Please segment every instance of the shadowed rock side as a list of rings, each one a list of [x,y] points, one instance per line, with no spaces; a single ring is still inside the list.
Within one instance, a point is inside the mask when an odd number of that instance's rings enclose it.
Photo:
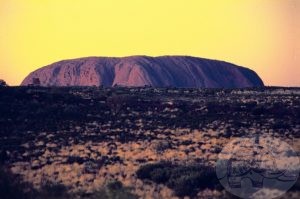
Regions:
[[[91,57],[68,60],[60,61],[44,67],[37,70],[28,75],[23,81],[21,85],[27,85],[32,84],[34,78],[39,78],[42,86],[97,86],[101,85],[106,86],[143,86],[166,87],[170,86],[175,87],[191,87],[218,88],[222,87],[227,88],[256,87],[264,86],[259,76],[252,70],[226,62],[186,56],[163,56],[159,57],[137,56],[120,58],[96,57]]]

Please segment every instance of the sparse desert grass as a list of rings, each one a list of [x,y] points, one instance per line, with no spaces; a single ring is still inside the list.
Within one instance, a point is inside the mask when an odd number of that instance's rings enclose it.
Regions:
[[[299,153],[300,146],[298,142],[300,127],[300,116],[299,89],[264,88],[258,89],[211,89],[141,88],[58,88],[2,87],[0,91],[0,162],[14,174],[20,175],[22,181],[32,184],[33,188],[39,190],[43,187],[43,182],[50,182],[55,185],[63,185],[67,190],[68,194],[76,194],[81,197],[99,197],[108,193],[106,185],[110,182],[121,182],[127,193],[136,195],[142,198],[176,198],[176,195],[183,196],[188,192],[192,196],[200,198],[225,198],[223,191],[214,190],[209,186],[202,188],[202,169],[195,171],[191,169],[191,165],[202,165],[206,167],[213,168],[219,153],[225,145],[233,139],[238,137],[257,133],[281,138],[292,142],[294,147]],[[172,168],[156,170],[151,177],[142,180],[135,173],[146,165],[155,165],[162,162],[169,162]],[[175,178],[173,170],[191,171],[191,175]],[[179,186],[185,183],[191,183],[196,186],[189,191]]]

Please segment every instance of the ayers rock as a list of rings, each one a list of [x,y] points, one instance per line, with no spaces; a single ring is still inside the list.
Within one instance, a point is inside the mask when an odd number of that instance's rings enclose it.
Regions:
[[[106,86],[132,86],[134,87],[146,85],[156,87],[176,87],[221,88],[259,87],[264,85],[259,76],[252,70],[226,62],[187,56],[162,56],[158,57],[140,56],[132,56],[123,58],[101,57],[91,57],[66,60],[60,61],[41,68],[29,74],[23,81],[21,85],[27,85],[32,84],[34,78],[39,78],[41,86],[97,86],[101,85]]]

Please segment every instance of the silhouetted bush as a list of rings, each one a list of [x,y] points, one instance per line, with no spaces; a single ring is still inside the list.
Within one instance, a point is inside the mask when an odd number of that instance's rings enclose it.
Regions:
[[[135,105],[136,99],[136,97],[129,95],[115,95],[108,97],[106,101],[107,105],[111,108],[111,110],[114,115],[118,115],[126,106],[131,106]]]
[[[63,115],[65,119],[70,119],[77,120],[81,119],[84,115],[83,116],[83,111],[81,110],[80,109],[77,105],[69,105],[65,106],[63,111]]]
[[[130,188],[126,187],[124,187],[122,183],[118,181],[113,181],[111,182],[110,182],[103,188],[98,191],[97,191],[86,197],[82,197],[82,198],[91,199],[138,199],[138,197],[130,192]]]
[[[6,151],[4,150],[0,150],[0,165],[5,163],[9,158]]]
[[[185,196],[189,196],[194,197],[200,190],[207,189],[219,189],[220,185],[213,168],[199,165],[191,166],[172,165],[171,163],[158,163],[156,164],[151,164],[145,165],[139,168],[136,173],[138,178],[143,180],[147,179],[157,183],[163,184],[174,190],[175,195],[181,197]]]
[[[151,177],[151,181],[152,180],[157,183],[163,183],[161,184],[168,182],[168,181],[170,178],[171,172],[170,172],[171,170],[164,169],[160,168],[154,170],[150,173]]]
[[[272,128],[276,130],[281,129],[289,129],[290,128],[289,124],[286,123],[282,121],[279,121],[277,122],[272,125]]]
[[[252,109],[252,114],[258,116],[264,114],[266,110],[264,107],[260,107],[258,106]]]
[[[141,179],[147,179],[152,180],[151,178],[151,176],[152,178],[151,173],[154,171],[158,169],[171,169],[172,165],[173,166],[172,164],[167,162],[162,162],[164,163],[148,164],[144,165],[139,168],[136,173],[138,178]]]
[[[7,169],[6,169],[0,165],[0,198],[3,199],[27,199],[32,198],[33,191],[32,187],[28,184],[24,183],[22,183],[20,179],[13,174]]]
[[[111,181],[113,182],[109,182],[107,185],[107,188],[110,190],[119,190],[123,188],[123,184],[119,181]]]
[[[0,87],[3,87],[8,86],[6,82],[4,80],[0,79]]]
[[[155,150],[157,153],[161,153],[170,148],[171,146],[171,144],[167,141],[159,141],[155,146]]]
[[[82,164],[85,162],[84,158],[77,156],[69,156],[67,159],[67,164],[71,164],[75,163]]]
[[[40,199],[66,199],[70,197],[70,196],[67,191],[67,187],[65,185],[58,183],[53,182],[45,181],[42,185],[40,190],[39,191],[37,198]]]

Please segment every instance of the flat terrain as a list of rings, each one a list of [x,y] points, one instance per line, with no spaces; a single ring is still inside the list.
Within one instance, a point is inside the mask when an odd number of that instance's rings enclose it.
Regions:
[[[44,186],[45,182],[66,187],[66,192],[79,198],[93,198],[95,193],[112,182],[121,182],[129,199],[137,196],[141,198],[177,198],[177,196],[188,196],[202,198],[216,198],[233,197],[216,185],[212,187],[208,186],[190,190],[181,189],[181,184],[176,180],[172,185],[171,179],[159,174],[159,178],[153,178],[154,174],[144,175],[149,165],[162,164],[173,172],[176,168],[194,171],[190,168],[198,164],[205,168],[204,173],[208,173],[206,168],[214,168],[219,154],[224,146],[231,140],[240,137],[252,135],[265,135],[279,138],[287,142],[299,153],[300,147],[300,88],[283,88],[227,89],[192,89],[160,88],[110,88],[88,87],[49,88],[37,87],[2,87],[0,93],[0,164],[37,190]],[[300,183],[284,196],[290,198],[299,198]]]

